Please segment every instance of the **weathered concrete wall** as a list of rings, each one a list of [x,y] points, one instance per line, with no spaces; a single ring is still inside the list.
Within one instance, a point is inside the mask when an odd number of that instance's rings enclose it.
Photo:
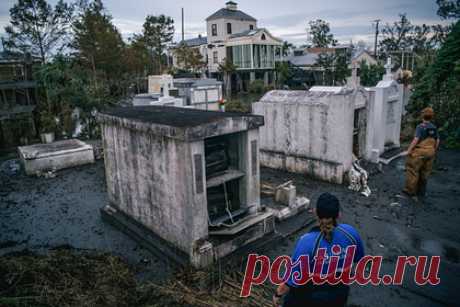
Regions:
[[[221,110],[219,108],[219,103],[217,102],[210,102],[208,103],[194,103],[193,105],[187,106],[190,107],[194,107],[192,108],[203,110],[217,111]]]
[[[253,113],[264,116],[265,125],[260,128],[260,134],[261,164],[272,168],[283,169],[293,172],[304,173],[328,181],[342,183],[343,175],[350,167],[352,162],[353,122],[355,105],[354,94],[350,92],[345,93],[296,91],[270,91],[258,102],[253,104]]]
[[[232,141],[237,142],[239,161],[238,169],[244,173],[240,183],[240,195],[241,205],[249,207],[251,212],[255,212],[260,206],[259,191],[258,128],[263,122],[263,117],[259,116],[220,112],[206,112],[179,108],[157,107],[132,107],[112,110],[97,115],[102,127],[107,182],[109,198],[113,206],[135,220],[172,245],[174,251],[183,251],[193,265],[197,267],[205,266],[213,261],[218,249],[222,252],[222,245],[230,245],[236,249],[239,236],[234,241],[209,243],[206,169],[205,162],[205,138],[226,134],[234,134]]]
[[[112,203],[121,210],[141,223],[161,237],[187,253],[191,250],[193,241],[207,236],[207,227],[196,227],[196,225],[207,225],[207,216],[206,207],[201,204],[206,203],[205,192],[197,195],[189,183],[194,171],[191,157],[198,151],[204,162],[203,144],[188,143],[179,140],[132,130],[125,127],[106,123],[102,125],[107,183],[109,198]]]
[[[371,99],[368,108],[367,132],[366,151],[366,159],[377,163],[380,155],[385,152],[386,147],[400,147],[400,139],[401,121],[403,109],[403,91],[402,86],[395,81],[387,78],[379,82],[377,86],[369,90]]]

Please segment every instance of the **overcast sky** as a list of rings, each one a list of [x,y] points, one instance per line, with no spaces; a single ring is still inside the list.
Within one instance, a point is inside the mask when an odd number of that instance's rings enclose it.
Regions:
[[[371,20],[381,19],[383,23],[395,21],[400,13],[406,13],[413,24],[426,24],[443,23],[436,14],[437,6],[434,0],[239,0],[237,8],[258,19],[258,27],[265,27],[274,35],[297,45],[305,43],[308,39],[306,28],[309,20],[324,19],[330,23],[332,32],[340,42],[348,43],[351,39],[355,43],[360,40],[372,42],[374,29]],[[155,15],[164,14],[171,16],[175,20],[176,31],[175,40],[180,39],[181,23],[181,6],[185,11],[185,38],[195,37],[199,34],[206,35],[205,18],[224,6],[226,1],[222,0],[103,0],[104,4],[113,17],[114,22],[125,37],[129,37],[132,33],[140,32],[145,16],[149,14]],[[17,0],[0,0],[0,24],[2,32],[9,19],[9,10]],[[51,4],[58,0],[49,0]]]

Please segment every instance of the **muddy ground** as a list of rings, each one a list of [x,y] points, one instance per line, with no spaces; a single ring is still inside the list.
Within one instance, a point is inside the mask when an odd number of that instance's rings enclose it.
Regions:
[[[374,166],[369,183],[373,194],[368,198],[350,191],[346,187],[317,181],[297,175],[262,168],[261,180],[277,184],[293,178],[298,192],[315,202],[320,193],[328,191],[338,195],[343,207],[342,221],[356,227],[361,233],[368,254],[384,256],[383,274],[393,272],[395,260],[398,255],[441,255],[440,285],[417,287],[411,279],[410,269],[406,274],[403,286],[352,286],[349,306],[455,306],[460,298],[460,231],[460,208],[458,200],[460,193],[460,151],[441,150],[430,184],[427,197],[418,203],[403,201],[396,196],[400,191],[404,178],[404,159],[397,160],[388,166],[384,166],[380,173]],[[57,247],[109,252],[122,257],[131,264],[139,279],[159,281],[172,277],[173,268],[166,262],[154,256],[140,247],[128,237],[103,222],[98,211],[109,202],[106,193],[103,162],[99,161],[93,165],[60,171],[55,178],[41,178],[27,177],[21,173],[10,172],[10,167],[3,166],[0,176],[0,256],[12,252],[26,249],[42,253]],[[272,257],[283,254],[290,254],[297,239],[308,229],[304,229],[280,242],[265,247],[262,251]]]

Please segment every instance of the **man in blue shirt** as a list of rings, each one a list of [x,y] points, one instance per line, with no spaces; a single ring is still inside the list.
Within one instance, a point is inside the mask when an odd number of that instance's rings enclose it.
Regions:
[[[406,182],[403,191],[406,194],[412,197],[421,196],[425,196],[427,180],[432,170],[434,158],[440,142],[438,132],[436,126],[431,123],[434,113],[432,108],[428,107],[422,110],[422,116],[423,122],[417,126],[415,136],[407,151],[406,168]]]
[[[345,252],[348,246],[355,246],[355,253],[353,262],[359,261],[364,255],[364,250],[362,241],[356,229],[349,225],[345,224],[338,224],[337,220],[339,216],[340,206],[339,201],[334,195],[327,193],[323,193],[317,201],[316,210],[319,226],[314,228],[308,233],[301,237],[298,241],[292,257],[292,263],[298,261],[301,256],[308,256],[309,261],[308,266],[309,272],[314,272],[314,258],[317,254],[319,248],[326,250],[324,263],[320,270],[321,274],[326,275],[328,271],[330,256],[338,256],[333,250],[339,246],[341,251],[337,267],[336,273],[340,273],[344,268]],[[292,270],[290,277],[285,284],[280,285],[277,289],[273,298],[274,304],[279,305],[280,299],[284,296],[284,307],[305,306],[345,306],[349,291],[349,286],[342,283],[335,285],[327,284],[319,285],[315,285],[310,281],[304,285],[298,285],[296,281],[299,277],[300,265],[296,265]]]

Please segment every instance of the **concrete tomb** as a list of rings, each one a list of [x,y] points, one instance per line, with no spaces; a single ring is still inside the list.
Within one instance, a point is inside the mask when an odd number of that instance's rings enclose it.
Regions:
[[[167,89],[165,88],[171,89],[173,86],[173,76],[168,74],[163,74],[161,75],[152,75],[148,76],[148,93],[151,94],[161,94],[165,93]]]
[[[342,184],[344,176],[350,169],[354,160],[362,158],[375,163],[384,162],[384,155],[393,153],[392,149],[400,147],[400,134],[403,105],[403,93],[402,86],[395,82],[387,64],[387,73],[374,88],[364,88],[359,85],[359,78],[353,73],[348,86],[314,86],[308,91],[270,91],[252,106],[254,114],[263,115],[265,119],[265,125],[261,128],[260,135],[261,164],[268,167],[306,174],[324,180]]]
[[[274,228],[274,215],[268,210],[263,210],[260,205],[259,160],[259,127],[265,123],[262,116],[169,107],[150,106],[118,108],[97,115],[102,127],[107,185],[110,204],[102,212],[104,218],[110,221],[146,245],[152,246],[178,263],[190,263],[196,267],[203,267],[245,245],[273,232]]]
[[[342,183],[344,174],[351,166],[353,159],[354,120],[355,110],[366,104],[367,96],[364,90],[356,90],[345,88],[335,89],[328,91],[319,89],[314,91],[289,91],[277,90],[268,92],[257,102],[252,105],[253,113],[264,116],[265,123],[260,132],[260,146],[261,164],[268,167],[299,173],[304,173],[320,179],[337,183]]]
[[[400,142],[401,122],[404,105],[403,100],[404,89],[402,84],[398,84],[393,78],[391,71],[391,59],[385,66],[387,70],[382,80],[374,87],[367,89],[370,96],[370,102],[367,107],[367,132],[365,158],[370,161],[376,163],[382,160],[381,156],[387,151],[400,147]]]
[[[222,99],[222,82],[215,79],[205,79],[183,78],[173,79],[173,84],[178,90],[178,95],[184,99],[184,105],[198,109],[218,111],[219,109],[219,103]]]
[[[92,146],[76,139],[69,139],[46,144],[38,144],[18,147],[19,155],[25,170],[26,174],[31,175],[39,174],[43,172],[52,171],[76,166],[95,162],[94,161],[94,155]]]
[[[222,99],[222,82],[212,79],[183,78],[173,79],[171,75],[153,75],[149,77],[149,93],[139,94],[133,98],[133,105],[136,106],[169,106],[200,109],[216,111],[220,110],[220,102]]]

